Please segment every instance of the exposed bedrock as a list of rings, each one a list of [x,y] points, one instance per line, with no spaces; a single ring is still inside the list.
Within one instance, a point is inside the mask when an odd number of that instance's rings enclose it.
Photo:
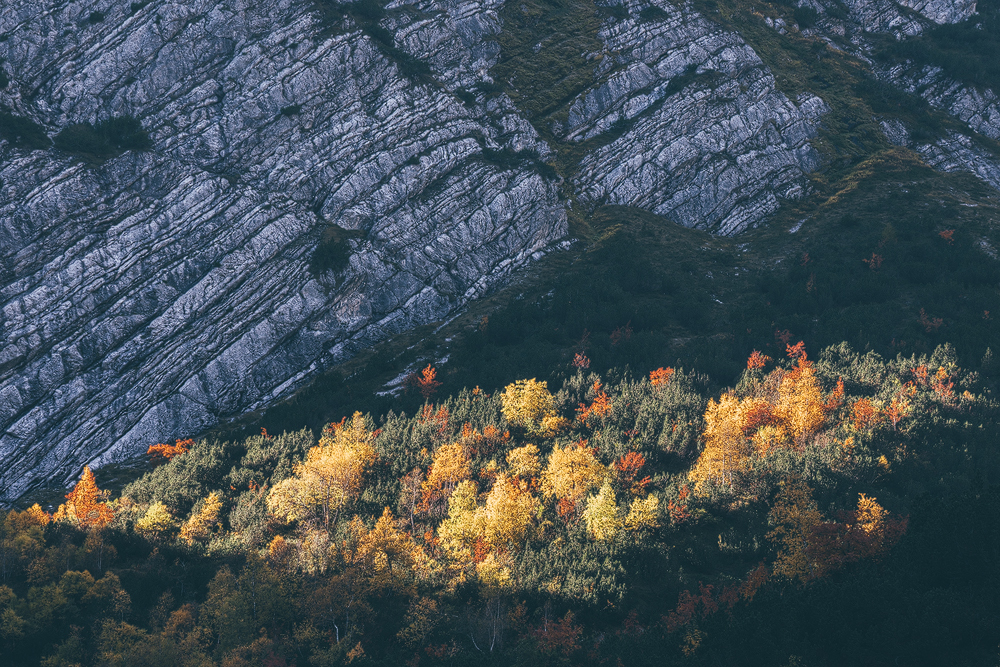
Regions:
[[[585,156],[568,185],[551,176],[552,149],[489,76],[499,57],[500,0],[395,0],[375,19],[342,8],[320,15],[310,0],[161,0],[145,4],[11,0],[0,8],[0,63],[11,83],[0,91],[0,111],[31,119],[52,136],[69,125],[131,115],[149,130],[153,150],[87,163],[54,149],[29,151],[0,142],[0,501],[10,501],[44,481],[68,482],[83,466],[134,456],[154,442],[187,436],[285,395],[318,373],[383,338],[444,317],[497,286],[568,233],[562,187],[587,205],[620,204],[641,207],[688,225],[730,235],[762,221],[785,198],[801,196],[819,159],[811,144],[827,106],[816,96],[790,100],[775,89],[773,76],[743,40],[686,8],[628,0],[599,30],[604,51],[592,85],[570,103],[564,126],[551,129],[560,142],[583,142]],[[316,264],[317,248],[328,248],[332,230],[340,263]]]
[[[774,76],[739,35],[724,30],[693,12],[660,0],[654,4],[626,0],[627,18],[609,20],[598,34],[605,46],[605,69],[600,81],[572,104],[565,133],[568,140],[597,140],[604,144],[585,156],[575,183],[583,200],[593,203],[637,206],[668,217],[681,224],[727,235],[740,232],[777,210],[780,198],[797,198],[806,192],[805,173],[816,168],[821,160],[809,142],[816,134],[826,106],[817,96],[804,96],[794,102],[775,89]],[[657,7],[652,19],[643,19],[643,8]]]
[[[193,433],[289,391],[317,371],[386,336],[441,318],[494,287],[566,233],[566,215],[554,184],[528,164],[496,166],[483,151],[548,150],[504,97],[464,105],[452,92],[455,85],[480,80],[493,51],[466,47],[500,27],[490,7],[428,5],[419,24],[406,25],[408,40],[425,48],[440,80],[415,82],[348,18],[326,31],[307,2],[157,2],[131,13],[123,3],[40,3],[24,0],[0,8],[0,57],[12,81],[0,102],[19,115],[31,117],[52,134],[69,124],[134,114],[149,128],[155,149],[89,167],[53,150],[28,153],[0,143],[0,333],[0,500],[11,500],[45,479],[68,481],[84,465],[135,455],[151,443]],[[315,277],[308,266],[324,230],[332,223],[361,233],[350,241],[348,265]],[[87,20],[95,9],[105,12],[101,22]]]
[[[879,52],[871,36],[886,32],[899,40],[912,39],[934,28],[936,24],[955,24],[971,18],[976,14],[976,0],[845,0],[844,4],[831,0],[799,0],[799,5],[815,8],[821,16],[816,30],[830,36],[848,38],[838,42],[870,63],[877,78],[899,89],[922,98],[932,107],[945,112],[967,125],[969,129],[993,140],[1000,140],[1000,100],[995,91],[966,84],[950,76],[942,67],[910,62],[888,64],[873,57]],[[999,190],[1000,180],[997,166],[1000,162],[992,152],[967,137],[950,131],[932,144],[915,145],[910,141],[908,129],[898,121],[882,122],[891,143],[910,146],[919,152],[931,166],[947,171],[968,171]],[[843,11],[844,6],[849,10],[845,19]]]

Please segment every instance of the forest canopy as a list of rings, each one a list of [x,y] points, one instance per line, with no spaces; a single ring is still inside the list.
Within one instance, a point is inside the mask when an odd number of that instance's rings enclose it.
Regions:
[[[325,427],[317,440],[309,430],[230,441],[186,440],[149,447],[151,470],[112,499],[87,468],[60,507],[51,514],[37,505],[0,514],[0,647],[5,665],[125,665],[566,664],[902,664],[938,659],[973,664],[996,655],[998,581],[991,563],[1000,542],[995,520],[1000,494],[985,483],[997,470],[997,407],[990,378],[961,368],[947,345],[929,355],[889,360],[839,344],[811,358],[803,344],[788,344],[783,361],[753,351],[736,386],[712,394],[707,377],[678,368],[592,373],[580,354],[556,390],[535,379],[520,380],[491,395],[476,388],[422,406],[416,414],[352,415]]]

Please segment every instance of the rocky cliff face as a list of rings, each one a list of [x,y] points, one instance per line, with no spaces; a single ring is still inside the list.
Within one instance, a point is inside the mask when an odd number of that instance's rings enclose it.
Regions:
[[[70,124],[132,114],[150,131],[154,150],[87,165],[53,149],[30,152],[0,143],[0,253],[3,263],[0,321],[0,488],[8,501],[45,478],[68,481],[82,466],[134,455],[153,442],[187,435],[284,394],[318,371],[387,336],[445,316],[489,290],[567,233],[557,177],[542,165],[552,150],[506,95],[481,92],[497,88],[488,74],[498,57],[499,1],[393,2],[373,18],[337,7],[323,13],[307,0],[96,3],[15,0],[0,8],[0,58],[11,82],[0,94],[4,109],[38,123],[51,135]],[[796,196],[817,159],[808,145],[823,107],[817,98],[792,102],[775,92],[771,75],[739,37],[662,1],[652,19],[638,18],[649,5],[630,4],[600,32],[608,57],[593,86],[574,102],[570,122],[559,134],[567,140],[600,137],[574,178],[585,202],[640,205],[687,223],[731,234],[759,220],[777,205],[777,196]],[[330,229],[347,230],[347,266],[313,275],[309,260]]]
[[[818,167],[820,158],[809,142],[816,134],[826,106],[818,97],[805,95],[794,102],[776,90],[772,74],[739,35],[721,29],[688,9],[679,9],[664,0],[652,4],[624,0],[625,18],[608,20],[598,35],[606,47],[600,80],[571,105],[565,136],[574,141],[608,138],[608,142],[585,156],[575,182],[584,201],[636,206],[670,218],[682,224],[724,234],[735,234],[757,223],[778,208],[780,198],[798,198],[807,188],[804,174]]]
[[[152,3],[133,12],[120,3],[5,3],[0,13],[0,55],[12,80],[0,102],[54,132],[65,125],[132,113],[150,129],[155,149],[90,167],[52,150],[27,153],[4,145],[0,167],[0,253],[3,263],[0,321],[0,490],[9,501],[45,476],[66,480],[84,464],[133,454],[154,441],[190,434],[281,394],[314,372],[389,334],[441,318],[492,287],[566,233],[566,215],[553,183],[530,164],[496,165],[483,151],[547,150],[504,99],[466,106],[448,88],[478,76],[485,65],[466,41],[481,41],[489,21],[453,12],[411,28],[414,39],[421,36],[441,74],[439,83],[415,83],[347,18],[330,35],[307,2],[213,2]],[[329,222],[361,233],[350,245],[350,264],[341,271],[312,276],[309,260]],[[105,14],[101,22],[87,20],[95,8]]]
[[[836,26],[835,32],[841,35],[845,32],[893,33],[899,38],[921,34],[931,24],[953,24],[967,19],[976,12],[976,0],[845,0],[839,3],[828,0],[802,0],[796,4],[813,8],[830,20],[826,27]],[[843,16],[843,8],[847,8],[847,17]],[[860,42],[864,36],[855,35]]]
[[[970,17],[976,10],[977,0],[898,0],[899,4],[915,11],[933,22],[940,24],[957,23]]]
[[[968,129],[995,141],[1000,139],[1000,102],[995,91],[962,83],[949,76],[942,67],[912,63],[890,64],[871,59],[876,49],[871,38],[872,34],[889,33],[900,41],[924,34],[936,24],[953,24],[968,20],[976,14],[976,0],[848,0],[848,16],[844,17],[839,4],[826,0],[802,0],[801,5],[816,8],[821,18],[813,32],[825,33],[832,38],[846,37],[838,42],[872,65],[872,73],[883,82],[921,98],[934,108],[952,116],[966,125]],[[908,128],[896,121],[882,123],[890,143],[912,147],[933,167],[946,171],[967,171],[994,187],[1000,186],[1000,161],[994,153],[971,136],[950,130],[931,144],[912,141]]]
[[[149,130],[153,149],[88,163],[52,148],[31,151],[0,139],[0,498],[7,502],[44,480],[67,481],[83,466],[133,456],[152,443],[191,434],[286,394],[320,371],[387,336],[445,317],[495,287],[566,235],[568,199],[589,207],[614,204],[642,207],[685,225],[731,235],[760,222],[787,198],[801,197],[821,159],[811,145],[829,108],[813,94],[790,99],[776,89],[774,75],[739,35],[667,0],[607,1],[585,57],[594,75],[542,123],[499,91],[515,83],[493,79],[501,54],[503,0],[410,0],[342,5],[301,0],[159,0],[143,3],[11,0],[0,7],[1,112],[34,121],[51,137],[67,126],[130,115]],[[827,19],[864,52],[866,30],[916,35],[934,23],[961,21],[975,9],[975,2],[849,0],[847,18]],[[996,139],[997,100],[921,70],[882,73]],[[994,162],[958,136],[916,148],[941,169],[969,168],[970,155],[979,155],[983,179],[1000,182]],[[548,36],[533,47],[536,55],[552,43]],[[805,0],[823,13],[827,0]],[[907,128],[887,128],[907,142]],[[316,261],[332,251],[341,261]]]

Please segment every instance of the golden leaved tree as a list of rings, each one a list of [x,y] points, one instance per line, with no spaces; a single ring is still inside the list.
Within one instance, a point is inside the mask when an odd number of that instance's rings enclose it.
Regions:
[[[503,415],[510,425],[522,427],[530,434],[551,434],[563,427],[567,421],[555,414],[553,395],[548,391],[546,381],[539,382],[535,379],[521,380],[507,386],[501,396]]]
[[[483,507],[477,510],[477,521],[480,527],[482,539],[491,550],[517,551],[523,541],[539,507],[539,501],[530,493],[522,490],[515,481],[502,474],[496,479]]]
[[[467,480],[458,484],[448,500],[448,516],[440,525],[438,529],[438,536],[442,547],[454,557],[462,558],[468,556],[478,534],[478,529],[476,517],[477,503],[477,488],[474,482]]]
[[[804,583],[823,576],[847,563],[870,558],[879,558],[898,542],[907,529],[908,518],[891,515],[873,498],[860,493],[855,511],[839,512],[839,521],[826,520],[818,510],[809,486],[799,479],[789,479],[783,483],[769,517],[774,528],[767,537],[781,546],[773,569],[776,574]]]
[[[352,558],[372,580],[376,584],[387,587],[399,587],[411,573],[414,563],[417,546],[410,535],[396,527],[396,521],[387,506],[372,530],[361,535]]]
[[[549,457],[548,464],[542,475],[542,490],[545,495],[567,500],[573,503],[579,502],[593,489],[600,488],[609,474],[607,469],[597,461],[591,449],[587,447],[584,441],[562,447],[554,447]]]
[[[518,551],[530,528],[540,506],[538,499],[518,484],[516,479],[500,474],[495,481],[482,506],[478,502],[475,484],[468,480],[458,485],[449,500],[449,516],[439,525],[438,534],[442,546],[462,563],[475,555],[471,552],[475,548],[480,558],[488,552],[506,554]]]
[[[365,417],[357,411],[351,420],[328,426],[316,447],[309,450],[305,461],[297,465],[293,476],[278,483],[271,490],[267,499],[269,511],[276,517],[288,522],[308,522],[321,524],[328,529],[337,522],[342,511],[360,492],[363,473],[375,461],[374,441],[375,435],[367,429]]]
[[[783,375],[779,388],[779,398],[774,410],[774,415],[796,445],[802,446],[806,439],[821,427],[826,417],[826,405],[823,401],[820,388],[811,362],[807,361],[803,352],[794,368]]]
[[[642,498],[635,498],[626,513],[619,507],[614,489],[608,479],[596,495],[591,496],[588,500],[583,515],[587,530],[591,537],[599,541],[611,541],[622,532],[629,533],[642,529],[650,529],[658,527],[658,499],[652,495]]]
[[[617,504],[614,490],[609,482],[605,482],[598,494],[589,498],[583,516],[589,534],[595,539],[602,541],[612,540],[616,536],[622,525],[618,515],[619,509]]]
[[[432,515],[442,515],[448,498],[459,483],[470,478],[471,474],[470,468],[471,460],[470,454],[462,442],[441,445],[434,453],[432,459],[432,464],[427,474],[427,478],[422,484],[422,493],[421,510]]]
[[[696,482],[697,489],[705,482],[710,480],[728,485],[732,484],[734,473],[742,469],[748,453],[747,439],[742,427],[745,406],[733,393],[727,392],[721,396],[718,402],[710,398],[705,414],[704,448],[698,460],[689,474],[689,480]]]
[[[745,467],[751,455],[765,455],[770,449],[797,447],[801,449],[823,426],[829,413],[839,408],[843,400],[843,385],[841,381],[825,402],[812,363],[807,359],[803,343],[789,347],[789,353],[796,361],[791,370],[774,369],[763,381],[754,378],[747,390],[748,395],[742,398],[732,391],[724,393],[718,401],[710,400],[705,413],[704,450],[689,475],[699,491],[707,481],[732,487],[737,476]],[[753,369],[757,368],[752,356],[748,364]]]
[[[155,501],[148,509],[142,518],[137,521],[135,526],[137,531],[156,539],[162,539],[176,528],[177,523],[167,507],[161,501]]]
[[[524,446],[512,449],[507,455],[506,459],[508,467],[511,473],[530,486],[536,480],[542,469],[539,457],[539,449],[533,444],[529,444]]]
[[[180,537],[189,544],[208,540],[219,525],[219,515],[222,505],[221,499],[217,492],[212,492],[205,499],[200,509],[192,513],[190,517],[181,528]]]

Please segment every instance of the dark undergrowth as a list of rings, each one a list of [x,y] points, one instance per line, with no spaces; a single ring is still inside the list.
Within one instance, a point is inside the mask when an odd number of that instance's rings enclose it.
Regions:
[[[961,82],[981,89],[1000,90],[1000,3],[996,0],[980,0],[977,4],[977,13],[961,23],[935,26],[922,35],[899,41],[888,39],[883,43],[879,56],[897,62],[908,61],[918,66],[936,66],[942,68],[945,74]]]
[[[130,116],[111,118],[93,125],[89,123],[79,123],[68,126],[59,132],[54,139],[54,144],[57,149],[80,158],[88,162],[100,163],[129,151],[147,151],[153,147],[147,132],[138,120]]]
[[[29,119],[8,113],[0,112],[0,138],[11,143],[14,147],[30,150],[44,150],[53,144],[42,127]]]

